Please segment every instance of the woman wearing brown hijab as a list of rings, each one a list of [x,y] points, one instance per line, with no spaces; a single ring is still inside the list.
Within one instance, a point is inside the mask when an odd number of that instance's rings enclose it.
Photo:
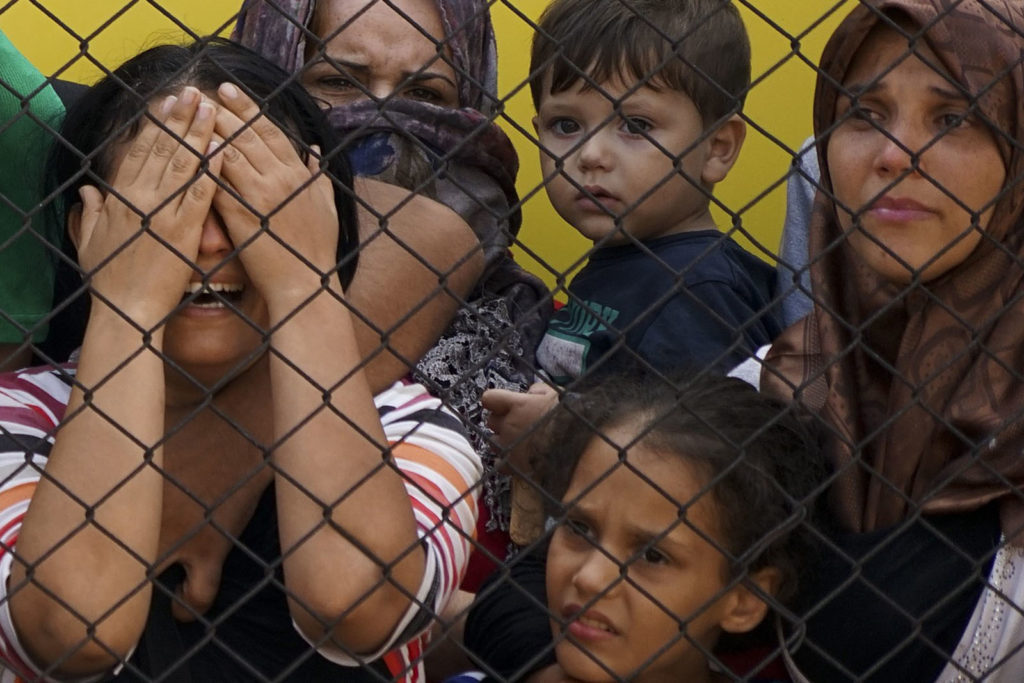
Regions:
[[[778,338],[767,358],[761,381],[764,391],[797,399],[816,416],[835,473],[829,499],[837,521],[836,552],[826,559],[807,596],[807,638],[798,651],[799,663],[811,680],[933,680],[953,657],[941,680],[988,672],[1021,636],[1010,576],[1024,573],[1021,551],[1010,542],[1024,527],[1024,419],[1024,155],[1017,141],[1024,139],[1024,9],[1009,0],[864,0],[834,33],[822,56],[814,116],[823,179],[811,225],[812,280],[815,303],[813,314]],[[993,680],[1023,680],[1019,662],[1011,656]]]

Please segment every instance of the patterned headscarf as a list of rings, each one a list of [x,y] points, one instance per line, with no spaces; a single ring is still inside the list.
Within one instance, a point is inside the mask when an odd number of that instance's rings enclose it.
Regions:
[[[486,0],[436,0],[445,34],[444,41],[451,53],[451,60],[457,77],[459,107],[474,109],[490,117],[494,112],[497,104],[497,65],[495,37]],[[294,73],[304,64],[307,40],[316,40],[310,25],[314,18],[315,0],[245,0],[239,14],[233,38],[254,49],[289,72]]]
[[[343,137],[355,174],[398,185],[441,201],[458,213],[471,226],[480,241],[489,268],[500,263],[520,226],[521,214],[514,184],[518,169],[518,157],[508,136],[492,121],[498,104],[495,41],[487,0],[436,0],[458,82],[459,108],[453,109],[411,99],[393,98],[380,105],[372,100],[332,108],[330,121]],[[291,73],[299,71],[305,63],[306,40],[319,40],[310,28],[316,11],[314,0],[244,0],[233,37]],[[537,280],[528,284],[539,291],[544,289]]]
[[[823,54],[814,105],[814,121],[822,172],[822,189],[816,199],[810,234],[811,276],[816,307],[810,316],[782,334],[768,355],[762,377],[764,391],[796,398],[818,416],[825,430],[825,449],[837,471],[832,502],[842,524],[852,531],[869,531],[899,522],[919,509],[927,514],[968,510],[1000,498],[1005,531],[1013,531],[1024,519],[1024,351],[1024,154],[1016,141],[1024,139],[1024,38],[1024,11],[1016,0],[864,0],[835,31]],[[961,263],[932,281],[898,288],[852,257],[831,198],[826,139],[834,123],[839,87],[868,35],[877,25],[892,25],[892,19],[909,24],[934,53],[954,84],[972,99],[977,117],[991,128],[1006,168],[1006,182],[978,247]]]

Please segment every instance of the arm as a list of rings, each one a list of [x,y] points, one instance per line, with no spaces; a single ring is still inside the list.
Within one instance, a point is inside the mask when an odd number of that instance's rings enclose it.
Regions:
[[[235,244],[248,243],[241,256],[248,275],[266,300],[272,328],[270,370],[276,443],[273,453],[280,538],[290,610],[302,635],[318,644],[327,636],[343,651],[365,653],[386,645],[405,624],[407,612],[427,579],[437,576],[437,558],[419,542],[415,505],[401,471],[403,461],[418,444],[407,432],[422,425],[419,418],[398,436],[384,430],[362,362],[352,315],[336,276],[324,287],[320,276],[334,268],[338,231],[331,181],[317,169],[315,157],[305,166],[281,131],[260,116],[258,107],[235,88],[224,87],[218,92],[225,106],[218,115],[218,134],[233,141],[223,149],[223,176],[253,210],[245,208],[228,193],[219,193],[215,203]],[[302,259],[260,229],[259,215],[270,216],[269,228]],[[472,481],[451,482],[461,496]]]
[[[364,356],[373,358],[365,369],[372,388],[377,393],[406,374],[443,333],[458,308],[469,296],[483,270],[483,254],[471,229],[456,213],[443,205],[421,196],[411,196],[407,190],[373,180],[357,178],[355,182],[358,203],[361,250],[358,269],[346,295],[355,310],[367,317],[354,316],[357,341]]]
[[[61,675],[86,675],[107,670],[134,648],[145,624],[149,607],[150,586],[147,574],[155,559],[161,518],[165,386],[160,352],[163,338],[162,321],[177,304],[190,275],[190,266],[154,237],[154,233],[187,258],[196,259],[202,222],[208,213],[216,184],[209,175],[196,176],[200,160],[190,149],[206,149],[213,132],[213,107],[193,88],[178,98],[169,98],[153,113],[168,128],[167,132],[149,120],[127,148],[112,182],[117,191],[104,197],[94,186],[82,190],[83,205],[73,214],[70,228],[84,270],[90,273],[93,304],[74,387],[47,464],[46,476],[40,479],[18,537],[17,556],[9,581],[11,616],[28,656],[44,667],[57,663]],[[149,232],[143,233],[137,209],[151,216]]]

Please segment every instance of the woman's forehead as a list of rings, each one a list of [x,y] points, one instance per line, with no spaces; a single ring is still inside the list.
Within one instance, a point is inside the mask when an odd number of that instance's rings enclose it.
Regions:
[[[948,78],[948,73],[926,40],[916,39],[918,28],[902,22],[896,28],[882,23],[876,24],[869,32],[853,54],[845,73],[841,75],[843,84],[881,77],[904,61],[915,58],[931,66],[939,73]]]
[[[399,28],[417,27],[439,42],[446,38],[440,10],[435,0],[357,0],[320,0],[316,5],[313,20],[313,27],[319,37],[324,38],[333,34],[348,23],[355,23],[365,18],[388,22]]]

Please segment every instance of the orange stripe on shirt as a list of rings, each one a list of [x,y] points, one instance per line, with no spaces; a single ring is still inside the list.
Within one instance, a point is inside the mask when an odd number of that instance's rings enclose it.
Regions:
[[[37,482],[33,481],[19,484],[6,489],[0,492],[0,510],[7,510],[11,508],[15,505],[30,499],[34,493]]]
[[[392,451],[396,457],[411,461],[422,465],[437,473],[458,491],[464,494],[470,487],[472,482],[468,482],[457,469],[450,464],[445,458],[425,448],[406,442],[402,442],[392,445]]]

